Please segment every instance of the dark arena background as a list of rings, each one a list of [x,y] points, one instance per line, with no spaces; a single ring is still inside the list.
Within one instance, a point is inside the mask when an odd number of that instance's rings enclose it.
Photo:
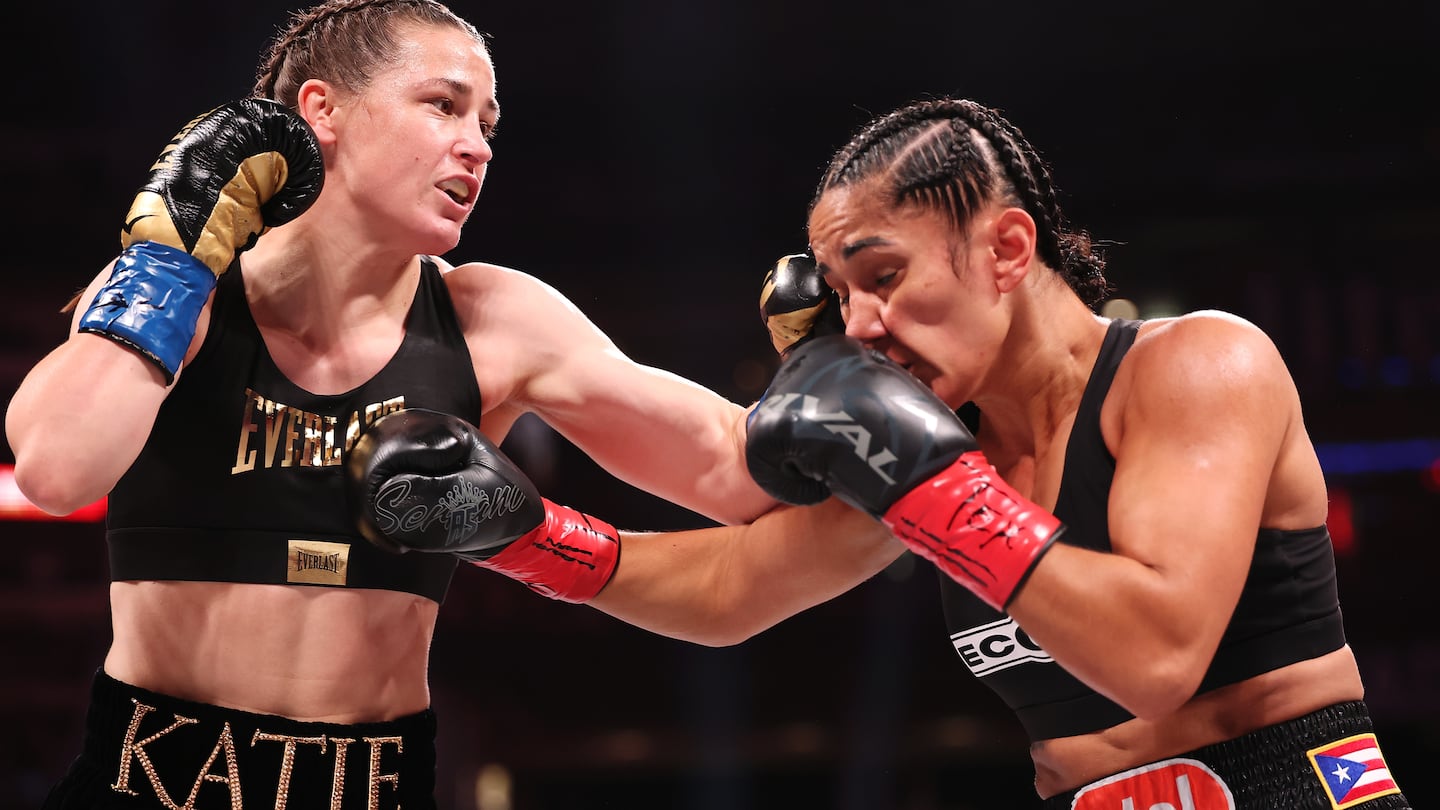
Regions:
[[[456,2],[451,5],[490,36],[504,118],[480,205],[451,261],[484,260],[524,269],[564,291],[634,359],[686,375],[740,402],[758,397],[776,363],[756,309],[761,276],[776,257],[805,247],[805,209],[823,163],[867,117],[923,95],[960,94],[1003,109],[1050,162],[1071,220],[1106,241],[1117,298],[1144,317],[1215,307],[1250,318],[1272,334],[1295,374],[1328,478],[1346,624],[1391,767],[1415,807],[1440,806],[1430,771],[1440,747],[1440,285],[1435,248],[1440,232],[1440,114],[1435,100],[1440,6],[1415,0],[1354,5],[1219,3],[722,2]],[[654,636],[585,607],[549,602],[488,571],[461,569],[444,604],[433,650],[434,702],[441,716],[440,806],[457,810],[768,810],[962,810],[1035,806],[1024,736],[997,700],[969,676],[946,640],[933,569],[906,557],[869,582],[733,648],[710,649]],[[295,3],[136,0],[128,3],[29,3],[6,14],[7,86],[0,149],[5,206],[0,388],[5,404],[29,368],[66,335],[59,306],[117,252],[120,220],[157,150],[194,114],[248,91],[258,53]],[[33,520],[12,487],[9,445],[0,445],[3,554],[0,591],[0,808],[34,807],[77,750],[87,684],[109,641],[103,522]],[[522,421],[506,447],[549,497],[637,530],[694,527],[706,521],[614,481],[542,424]]]

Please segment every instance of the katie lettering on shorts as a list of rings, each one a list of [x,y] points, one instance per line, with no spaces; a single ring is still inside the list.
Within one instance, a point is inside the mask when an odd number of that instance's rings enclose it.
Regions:
[[[434,780],[426,779],[428,716],[357,726],[288,723],[283,719],[234,712],[230,720],[221,720],[215,711],[187,711],[182,707],[161,708],[131,697],[132,711],[121,739],[109,739],[106,781],[110,793],[150,799],[169,809],[223,806],[234,808],[260,803],[266,808],[320,807],[383,810],[396,807],[415,790],[432,789]],[[407,747],[419,748],[419,762],[411,763]],[[278,724],[277,729],[264,728],[266,721]],[[111,727],[104,736],[111,737],[118,729]]]

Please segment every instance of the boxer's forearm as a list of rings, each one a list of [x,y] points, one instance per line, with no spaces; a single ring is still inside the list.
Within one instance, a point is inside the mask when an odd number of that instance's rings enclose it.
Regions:
[[[652,632],[709,646],[736,644],[804,610],[838,596],[879,572],[901,554],[904,548],[876,520],[833,499],[812,507],[782,506],[746,525],[652,534],[621,532],[620,562],[612,581],[590,604],[611,615]]]

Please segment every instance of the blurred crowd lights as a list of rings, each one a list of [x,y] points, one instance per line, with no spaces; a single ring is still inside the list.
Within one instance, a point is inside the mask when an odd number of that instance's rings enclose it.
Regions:
[[[1348,556],[1356,550],[1356,535],[1353,517],[1353,502],[1349,489],[1342,487],[1332,487],[1329,491],[1328,513],[1325,523],[1330,534],[1334,553],[1339,556]]]
[[[1140,308],[1134,301],[1124,298],[1114,298],[1104,302],[1099,313],[1105,318],[1133,320],[1141,318]]]
[[[107,500],[103,498],[66,515],[54,515],[44,511],[29,501],[23,494],[16,483],[13,464],[0,465],[0,521],[15,521],[101,522],[105,519]]]
[[[513,810],[513,779],[507,767],[497,763],[489,763],[479,768],[476,774],[474,788],[475,807],[479,810]]]
[[[1314,446],[1323,470],[1327,476],[1356,476],[1403,473],[1420,473],[1422,484],[1432,491],[1440,491],[1440,438],[1413,438],[1408,439],[1353,442],[1321,442]]]

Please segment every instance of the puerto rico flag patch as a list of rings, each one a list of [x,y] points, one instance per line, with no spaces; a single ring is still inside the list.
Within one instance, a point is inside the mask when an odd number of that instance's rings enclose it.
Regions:
[[[1346,810],[1378,797],[1400,793],[1399,788],[1391,776],[1373,732],[1348,737],[1307,751],[1309,761],[1325,787],[1333,810]]]

